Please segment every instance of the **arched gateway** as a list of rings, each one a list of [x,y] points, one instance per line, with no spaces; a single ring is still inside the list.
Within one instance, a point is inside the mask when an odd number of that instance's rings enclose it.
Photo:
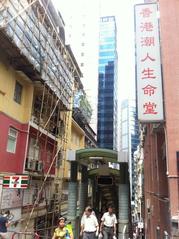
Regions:
[[[77,223],[83,212],[85,207],[89,204],[93,207],[99,219],[101,215],[105,210],[106,204],[111,203],[115,206],[116,212],[118,219],[118,239],[128,238],[129,218],[129,184],[128,167],[128,163],[118,157],[117,151],[107,149],[99,148],[91,148],[89,149],[82,149],[75,152],[70,152],[67,159],[71,162],[70,179],[69,185],[68,204],[68,218],[74,226],[76,236],[78,237]],[[79,200],[79,210],[77,210],[78,206],[77,203]],[[80,177],[80,183],[78,182]],[[81,175],[79,178],[79,174]]]

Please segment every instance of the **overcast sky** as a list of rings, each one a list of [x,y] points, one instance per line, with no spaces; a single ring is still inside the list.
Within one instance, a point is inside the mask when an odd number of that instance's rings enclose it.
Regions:
[[[93,15],[98,11],[98,16],[109,16],[114,15],[116,18],[117,28],[118,36],[117,34],[118,56],[118,89],[119,105],[122,100],[128,98],[135,98],[135,70],[134,33],[134,4],[144,2],[141,0],[74,0],[52,0],[56,5],[61,13],[65,21],[69,18],[71,14],[75,15],[76,19],[78,19],[80,14],[80,10],[82,6],[86,6],[88,12],[87,13],[91,24],[94,24],[94,30],[99,24],[99,19],[95,23]],[[97,82],[97,60],[95,61],[93,56],[93,64],[89,59],[89,64],[88,69],[90,73],[94,70],[94,75],[87,80],[87,94],[89,94],[89,98],[93,106],[96,105],[97,107],[97,83],[96,84],[96,92],[94,89],[95,82]],[[90,33],[91,41],[94,41],[94,35]],[[94,118],[92,124],[96,125],[96,118]],[[91,45],[89,51],[97,50],[97,48],[91,49],[92,47]],[[96,39],[96,44],[98,44],[98,39]],[[94,66],[96,63],[96,69]],[[95,73],[96,77],[94,77]]]
[[[119,96],[119,100],[127,98],[131,98],[135,97],[135,60],[134,43],[135,45],[134,38],[134,6],[135,4],[143,2],[142,0],[100,0],[101,15],[106,15],[111,13],[111,14],[116,16],[118,36],[117,45],[118,43],[118,60],[119,60],[118,64],[119,90],[118,88]]]
[[[81,2],[86,2],[91,4],[89,6],[99,8],[99,16],[115,15],[116,16],[118,36],[118,42],[119,72],[119,96],[120,100],[126,98],[131,97],[132,94],[134,94],[135,78],[134,80],[135,75],[134,62],[135,62],[134,55],[134,25],[133,18],[134,20],[133,14],[134,10],[133,9],[134,4],[139,3],[144,1],[141,0],[74,0],[53,0],[58,7],[64,18],[72,13],[76,12],[78,18],[78,13]],[[94,85],[91,86],[94,87]]]

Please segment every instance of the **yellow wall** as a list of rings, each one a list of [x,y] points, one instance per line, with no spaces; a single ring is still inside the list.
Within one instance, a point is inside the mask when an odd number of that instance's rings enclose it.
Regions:
[[[83,149],[85,146],[85,133],[80,127],[73,119],[71,123],[71,128],[70,137],[68,141],[69,142],[67,148],[73,150]],[[70,166],[68,161],[65,161],[64,166],[64,176],[65,178],[69,177],[69,170]]]
[[[6,114],[22,123],[26,123],[29,121],[31,114],[32,107],[33,93],[33,85],[31,81],[24,75],[14,70],[9,66],[6,64],[2,63],[1,58],[0,60],[0,111],[4,112]],[[16,103],[13,98],[14,98],[14,92],[16,80],[23,86],[21,102],[21,104]]]
[[[67,154],[66,156],[67,151],[71,136],[71,132],[72,118],[72,107],[71,110],[63,113],[61,114],[64,121],[66,125],[65,130],[65,134],[67,138],[67,142],[64,142],[64,138],[63,137],[58,139],[58,148],[59,150],[62,146],[62,150],[64,150],[65,154],[64,160],[62,161],[62,165],[56,171],[56,177],[63,179],[64,177],[68,177],[68,171],[69,165],[67,161]]]
[[[75,150],[84,148],[85,144],[85,132],[79,127],[77,123],[73,120],[72,123],[71,132],[71,136],[70,149],[74,149]]]

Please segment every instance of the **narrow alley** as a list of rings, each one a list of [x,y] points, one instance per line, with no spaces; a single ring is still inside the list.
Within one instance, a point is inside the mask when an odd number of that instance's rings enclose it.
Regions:
[[[179,116],[178,112],[179,92],[179,38],[179,0],[173,0],[110,0],[0,0],[0,238],[5,239],[179,239]]]

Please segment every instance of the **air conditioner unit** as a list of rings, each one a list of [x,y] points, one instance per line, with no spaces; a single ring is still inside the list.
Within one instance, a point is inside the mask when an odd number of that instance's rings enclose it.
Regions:
[[[32,170],[33,172],[36,168],[36,161],[30,160],[29,160],[27,164],[27,170]]]
[[[36,171],[37,171],[41,172],[43,168],[43,165],[41,161],[36,161]]]

